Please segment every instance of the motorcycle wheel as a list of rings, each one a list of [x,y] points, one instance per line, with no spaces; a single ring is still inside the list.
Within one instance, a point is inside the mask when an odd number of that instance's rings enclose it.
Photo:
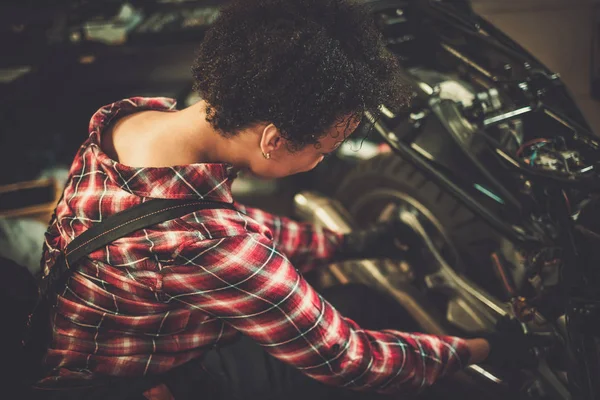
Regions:
[[[355,219],[359,227],[364,227],[377,220],[381,219],[391,204],[408,208],[430,227],[428,233],[446,260],[459,272],[464,273],[498,297],[504,297],[491,270],[487,268],[490,263],[490,254],[502,246],[502,238],[491,229],[488,225],[435,183],[426,177],[412,165],[393,153],[387,153],[359,163],[344,175],[333,197],[340,201]]]

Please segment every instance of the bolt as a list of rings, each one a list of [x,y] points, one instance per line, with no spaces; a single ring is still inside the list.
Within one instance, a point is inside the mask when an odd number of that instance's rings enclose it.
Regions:
[[[412,270],[410,266],[407,262],[403,261],[401,263],[400,261],[399,267],[401,271],[402,272],[408,274],[412,274]]]
[[[79,42],[81,40],[81,36],[80,33],[76,32],[72,32],[70,36],[71,41],[74,42]]]
[[[535,316],[536,310],[528,304],[526,299],[523,297],[517,297],[511,300],[513,311],[518,320],[522,322],[528,322],[533,320]]]
[[[423,111],[421,111],[417,113],[411,113],[410,116],[409,116],[412,121],[417,121],[423,119],[426,115],[427,114]]]
[[[526,179],[523,183],[523,191],[527,194],[531,193],[532,189],[532,185],[531,181],[527,180]]]

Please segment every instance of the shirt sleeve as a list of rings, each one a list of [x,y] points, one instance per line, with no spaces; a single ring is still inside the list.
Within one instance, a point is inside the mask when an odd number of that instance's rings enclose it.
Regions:
[[[272,232],[274,245],[280,252],[284,253],[299,270],[304,273],[316,266],[334,260],[334,256],[342,241],[342,234],[328,229],[322,228],[310,223],[298,222],[288,218],[274,215],[259,209],[248,207],[236,202],[235,207],[259,224],[267,227]]]
[[[222,320],[260,344],[273,356],[299,369],[308,376],[327,384],[359,390],[369,390],[383,393],[400,392],[415,392],[432,384],[441,377],[468,365],[470,355],[466,342],[459,338],[400,332],[392,330],[374,331],[363,329],[350,319],[345,318],[310,286],[269,239],[259,234],[248,234],[215,240],[210,244],[185,245],[180,252],[177,265],[165,270],[176,270],[177,274],[171,275],[163,269],[163,290],[171,300],[184,302]]]

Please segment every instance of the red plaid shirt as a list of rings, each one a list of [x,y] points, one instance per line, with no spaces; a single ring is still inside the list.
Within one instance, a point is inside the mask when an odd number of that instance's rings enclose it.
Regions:
[[[240,333],[257,341],[272,355],[296,367],[317,380],[334,385],[387,392],[420,388],[468,364],[470,352],[462,339],[399,332],[363,330],[353,321],[343,317],[303,279],[301,272],[315,265],[330,261],[340,241],[339,234],[239,205],[239,212],[223,209],[203,210],[136,232],[92,253],[78,267],[59,297],[55,315],[53,342],[45,360],[55,373],[45,381],[65,377],[92,377],[98,374],[133,376],[162,373],[199,356],[215,345],[230,342]],[[132,168],[111,160],[100,148],[101,133],[115,118],[143,110],[175,110],[175,101],[163,98],[132,98],[104,106],[91,118],[89,138],[76,154],[65,190],[45,239],[43,263],[45,269],[51,269],[60,250],[75,237],[103,218],[151,198],[197,198],[231,202],[232,169],[224,164],[196,164],[163,168]],[[301,267],[299,273],[292,263]]]

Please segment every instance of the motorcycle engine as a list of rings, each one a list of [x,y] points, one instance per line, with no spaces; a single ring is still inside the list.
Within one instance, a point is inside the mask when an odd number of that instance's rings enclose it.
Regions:
[[[494,87],[478,88],[466,80],[452,74],[420,67],[408,69],[407,72],[414,78],[419,89],[429,96],[436,95],[439,99],[453,101],[464,111],[463,123],[469,125],[472,119],[494,114],[507,106],[507,100],[502,98],[499,91]],[[508,149],[516,150],[523,143],[523,122],[519,119],[514,119],[501,123],[486,132]]]

